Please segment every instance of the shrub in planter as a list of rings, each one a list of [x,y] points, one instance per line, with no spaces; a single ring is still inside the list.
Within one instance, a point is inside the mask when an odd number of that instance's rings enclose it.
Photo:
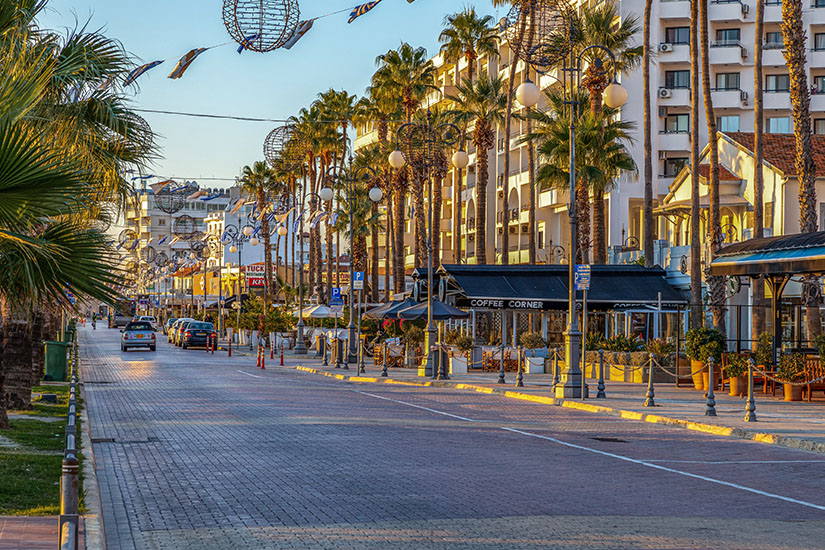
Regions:
[[[643,342],[638,336],[632,335],[629,337],[619,334],[605,340],[603,342],[605,350],[619,352],[625,352],[627,353],[639,351],[643,349]]]
[[[805,357],[801,354],[796,353],[781,355],[777,373],[778,378],[784,381],[791,382],[800,382],[804,381]],[[783,384],[784,390],[784,397],[786,401],[800,401],[802,398],[802,385]]]
[[[773,344],[771,334],[766,332],[759,335],[755,352],[754,353],[754,358],[756,365],[764,367],[772,364]]]
[[[703,379],[704,365],[706,365],[709,358],[713,358],[716,365],[718,365],[721,359],[721,355],[724,350],[725,344],[724,336],[718,330],[702,327],[688,330],[686,335],[685,344],[685,351],[687,358],[691,360],[691,368],[694,384],[696,389],[707,389]]]
[[[657,362],[665,366],[669,365],[671,357],[675,350],[675,345],[671,342],[661,339],[655,339],[648,342],[645,346],[645,351],[649,354],[653,354]]]
[[[524,348],[529,349],[540,349],[546,347],[546,343],[544,339],[537,333],[528,332],[521,335],[520,339],[520,343]]]
[[[743,354],[730,354],[727,359],[727,364],[725,368],[725,372],[728,376],[730,381],[730,390],[729,395],[734,396],[744,396],[747,391],[748,356]]]

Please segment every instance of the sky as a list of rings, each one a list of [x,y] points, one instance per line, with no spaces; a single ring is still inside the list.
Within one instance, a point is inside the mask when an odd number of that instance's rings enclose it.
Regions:
[[[321,91],[346,89],[350,94],[362,95],[375,68],[375,57],[405,42],[426,48],[430,56],[438,52],[438,38],[445,15],[457,12],[467,5],[475,6],[479,13],[493,15],[496,22],[507,13],[503,8],[493,8],[488,0],[385,0],[351,24],[347,24],[349,11],[317,20],[311,30],[290,50],[279,49],[268,53],[245,52],[240,56],[234,43],[203,52],[180,80],[166,78],[180,57],[193,48],[211,46],[231,41],[221,19],[222,0],[51,0],[38,22],[44,28],[65,29],[90,20],[89,28],[103,30],[107,36],[118,39],[139,64],[162,59],[166,62],[139,77],[137,86],[129,86],[135,109],[193,112],[283,120],[309,105]],[[178,180],[195,180],[203,187],[225,187],[231,185],[243,166],[263,159],[262,143],[277,122],[243,122],[141,113],[157,134],[162,157],[147,171]],[[367,0],[299,0],[302,20],[353,7]]]

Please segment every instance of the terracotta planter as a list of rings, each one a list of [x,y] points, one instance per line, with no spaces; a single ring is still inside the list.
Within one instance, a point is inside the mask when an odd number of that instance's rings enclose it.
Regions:
[[[784,394],[784,401],[802,401],[802,394],[803,386],[796,386],[787,384],[783,384]]]
[[[702,373],[703,386],[702,389],[707,392],[709,385],[709,372],[706,368]],[[720,385],[721,379],[721,374],[714,369],[714,373],[713,390],[718,391]]]
[[[733,396],[737,396],[744,397],[747,393],[747,378],[743,376],[736,377],[730,377],[730,390],[729,395]]]
[[[706,367],[702,361],[691,360],[690,366],[695,389],[700,390],[704,390],[705,386],[703,378],[703,372],[706,372]]]

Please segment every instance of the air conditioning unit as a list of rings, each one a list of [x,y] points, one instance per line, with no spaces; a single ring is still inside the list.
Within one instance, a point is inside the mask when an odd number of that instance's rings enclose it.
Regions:
[[[504,228],[500,227],[497,229],[498,233],[499,234],[503,234],[503,229]]]
[[[741,11],[742,15],[746,15],[749,13],[750,9],[748,4],[741,3]]]
[[[521,228],[521,232],[525,234],[528,233],[529,233],[529,226],[527,225],[522,225]]]
[[[660,106],[659,109],[659,117],[666,117],[668,113],[667,112],[667,107],[665,106]]]
[[[666,88],[660,88],[659,93],[659,97],[662,98],[669,98],[672,96],[672,92],[670,89]]]
[[[669,43],[660,43],[659,46],[659,51],[662,52],[669,52],[673,50],[673,45]]]
[[[511,226],[509,228],[509,233],[512,234],[516,234],[517,232],[517,227]]]
[[[666,160],[667,158],[667,152],[665,151],[659,151],[659,159],[662,160]]]
[[[475,235],[474,234],[470,234],[469,236],[468,234],[468,240],[470,241],[474,241],[475,237]]]
[[[503,199],[504,197],[504,190],[498,190],[497,193],[498,198]]]

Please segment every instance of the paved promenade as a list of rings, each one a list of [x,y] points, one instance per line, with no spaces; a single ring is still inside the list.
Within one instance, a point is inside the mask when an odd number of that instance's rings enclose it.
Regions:
[[[116,331],[82,331],[83,375],[100,497],[105,541],[109,549],[302,548],[498,549],[502,548],[615,549],[803,549],[818,548],[825,539],[825,481],[821,475],[825,460],[820,454],[503,396],[449,387],[429,387],[342,380],[296,369],[317,367],[314,359],[287,357],[285,366],[256,369],[252,357],[179,350],[162,343],[156,352],[119,352]],[[609,386],[607,405],[615,406],[620,388]],[[702,400],[698,392],[686,392],[686,407]],[[493,385],[467,374],[466,385]],[[410,373],[392,372],[393,379],[413,378]],[[527,387],[538,396],[547,387]],[[545,384],[538,376],[527,384]]]

